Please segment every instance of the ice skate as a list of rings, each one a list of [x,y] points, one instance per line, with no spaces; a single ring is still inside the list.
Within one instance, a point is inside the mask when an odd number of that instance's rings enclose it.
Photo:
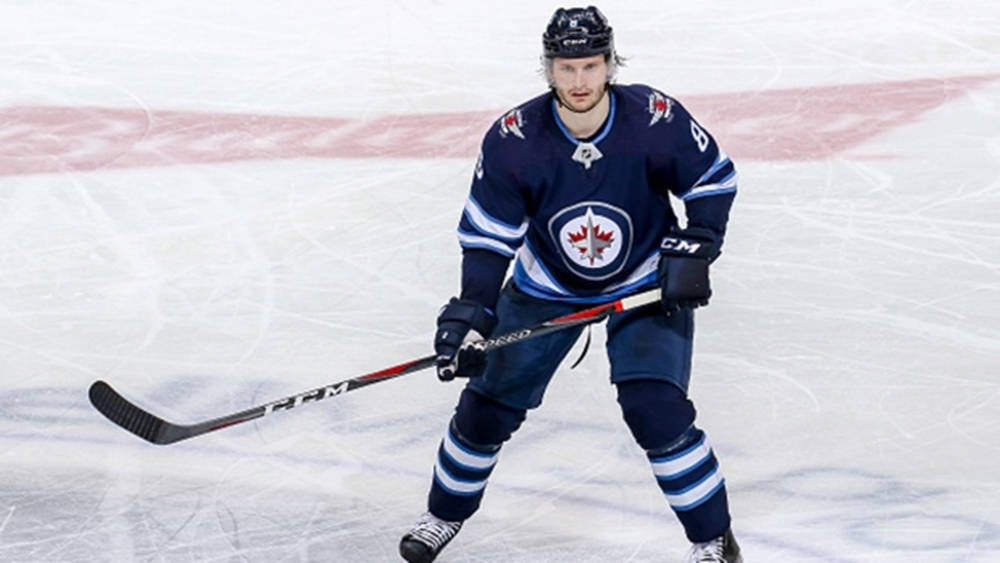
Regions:
[[[462,526],[462,521],[448,521],[442,520],[427,512],[421,516],[408,533],[404,535],[399,544],[399,550],[402,557],[409,563],[429,563],[433,561],[444,547],[455,537]]]
[[[742,563],[743,559],[740,553],[740,549],[731,530],[728,530],[724,535],[707,542],[694,544],[686,556],[685,563]]]

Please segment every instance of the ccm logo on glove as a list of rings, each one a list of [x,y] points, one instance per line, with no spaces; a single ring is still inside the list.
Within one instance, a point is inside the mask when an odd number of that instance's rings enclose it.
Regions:
[[[719,237],[714,231],[704,228],[693,227],[687,229],[679,230],[663,239],[660,246],[660,260],[658,268],[658,277],[661,288],[661,299],[663,307],[667,314],[671,314],[682,308],[694,308],[707,305],[712,293],[709,278],[709,266],[719,254],[720,242]]]

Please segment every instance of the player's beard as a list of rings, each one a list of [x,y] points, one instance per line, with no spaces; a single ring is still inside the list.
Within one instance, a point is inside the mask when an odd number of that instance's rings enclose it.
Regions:
[[[583,114],[588,112],[595,108],[602,100],[609,88],[609,84],[605,83],[601,90],[600,95],[588,106],[583,109],[578,109],[565,99],[558,89],[553,88],[554,93],[561,106],[565,108],[570,112]]]

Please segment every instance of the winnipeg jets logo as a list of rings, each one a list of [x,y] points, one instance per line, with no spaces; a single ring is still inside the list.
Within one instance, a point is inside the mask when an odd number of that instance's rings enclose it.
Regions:
[[[507,113],[500,121],[500,133],[501,137],[505,138],[510,134],[522,139],[526,138],[520,128],[524,125],[524,119],[522,113],[519,109],[514,109]]]
[[[623,210],[599,201],[589,201],[580,203],[564,209],[555,215],[549,222],[549,232],[557,246],[562,250],[561,256],[565,265],[575,274],[583,279],[594,280],[603,280],[620,272],[628,259],[633,236],[631,219]]]
[[[589,261],[589,266],[594,266],[597,261],[604,261],[604,252],[610,249],[615,241],[615,230],[603,230],[600,224],[596,219],[591,208],[588,207],[584,218],[585,222],[579,226],[579,230],[575,232],[571,231],[567,233],[567,242],[579,251],[579,258],[583,261]]]
[[[648,109],[652,116],[649,126],[653,126],[663,118],[667,122],[672,121],[671,109],[672,111],[672,102],[662,94],[656,91],[652,91],[649,95],[648,99],[649,103]]]
[[[482,180],[484,176],[483,154],[480,150],[477,160],[475,168],[475,176],[478,180]]]

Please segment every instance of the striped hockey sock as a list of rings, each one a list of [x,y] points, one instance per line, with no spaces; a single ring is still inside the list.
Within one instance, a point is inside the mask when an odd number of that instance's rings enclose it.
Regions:
[[[450,425],[439,447],[434,472],[434,476],[429,498],[429,510],[440,518],[453,521],[461,521],[466,519],[478,509],[489,477],[497,461],[500,449],[500,445],[484,447],[467,443],[458,437]]]
[[[719,536],[729,528],[730,519],[724,479],[720,471],[717,459],[703,431],[694,428],[681,444],[664,452],[649,452],[648,457],[659,486],[673,510],[683,525],[689,539],[694,542],[704,542]]]

